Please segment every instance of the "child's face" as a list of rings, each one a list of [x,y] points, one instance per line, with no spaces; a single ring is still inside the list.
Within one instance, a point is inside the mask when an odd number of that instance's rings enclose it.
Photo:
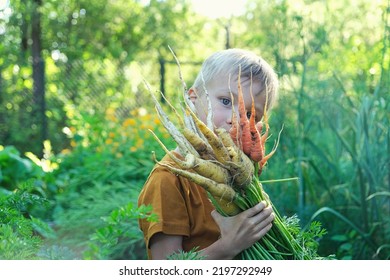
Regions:
[[[233,113],[232,104],[237,115],[238,113],[238,76],[232,76],[230,82],[230,89],[229,86],[229,77],[225,75],[220,75],[208,83],[206,87],[212,106],[214,118],[213,120],[216,128],[225,128],[228,132],[232,125],[232,115]],[[250,115],[252,103],[251,91],[251,87],[254,98],[256,113],[256,122],[260,121],[263,115],[266,100],[266,96],[260,93],[262,89],[261,83],[257,81],[253,81],[251,86],[251,78],[243,77],[241,79],[241,85],[243,92],[244,101],[248,116]],[[198,98],[192,88],[189,90],[190,97],[194,104],[197,110],[198,116],[204,123],[206,123],[208,106],[206,96],[204,93]]]

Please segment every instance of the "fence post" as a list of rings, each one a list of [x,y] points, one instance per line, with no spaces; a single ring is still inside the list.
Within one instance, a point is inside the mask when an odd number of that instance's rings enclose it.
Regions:
[[[43,142],[48,139],[46,112],[45,88],[45,72],[44,61],[41,59],[33,62],[33,82],[34,80],[33,95],[34,107],[33,114],[36,114],[35,118],[37,122],[38,126],[40,126],[39,137],[38,137],[43,149]],[[39,155],[42,156],[42,154]]]
[[[45,90],[44,77],[45,71],[44,62],[41,53],[42,49],[41,38],[41,14],[39,9],[42,5],[42,0],[34,0],[34,8],[33,13],[31,34],[32,42],[31,48],[32,52],[32,64],[33,72],[32,70],[33,82],[33,97],[34,107],[33,114],[38,114],[35,116],[39,127],[40,124],[39,138],[38,136],[42,149],[39,152],[39,156],[43,156],[43,143],[47,138],[47,124],[46,115]]]

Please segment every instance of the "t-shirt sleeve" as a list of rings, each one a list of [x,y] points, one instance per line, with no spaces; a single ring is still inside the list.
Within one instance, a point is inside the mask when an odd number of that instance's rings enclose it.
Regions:
[[[160,167],[156,167],[151,173],[140,194],[138,202],[139,205],[152,205],[152,213],[157,214],[157,221],[148,221],[142,218],[139,222],[140,227],[144,234],[145,242],[148,249],[150,245],[149,242],[153,235],[159,232],[170,235],[179,235],[187,237],[190,235],[190,230],[188,210],[183,194],[183,189],[180,183],[180,179],[165,168]]]

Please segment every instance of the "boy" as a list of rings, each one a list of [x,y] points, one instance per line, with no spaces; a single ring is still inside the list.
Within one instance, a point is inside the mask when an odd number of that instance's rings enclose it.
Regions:
[[[152,171],[140,194],[138,203],[147,205],[151,204],[154,212],[159,216],[158,222],[148,222],[144,219],[140,219],[140,227],[144,234],[149,259],[165,259],[170,255],[181,250],[188,251],[194,248],[207,259],[232,259],[243,250],[249,247],[265,235],[271,227],[274,216],[271,206],[267,207],[265,202],[261,202],[255,206],[235,216],[229,217],[223,217],[215,210],[204,189],[185,178],[173,174],[165,168],[157,165]],[[265,110],[270,108],[276,96],[278,84],[276,75],[270,66],[261,58],[251,52],[239,49],[231,49],[216,52],[203,62],[202,68],[192,87],[188,91],[188,96],[195,106],[197,115],[202,121],[206,123],[207,109],[206,89],[212,105],[213,115],[213,120],[215,127],[221,127],[229,131],[232,125],[232,116],[233,108],[238,113],[237,102],[237,90],[239,69],[241,68],[241,81],[246,109],[250,113],[252,102],[252,94],[255,102],[257,122],[261,119]],[[167,155],[161,161],[167,164],[175,164]],[[176,150],[178,156],[180,151]]]

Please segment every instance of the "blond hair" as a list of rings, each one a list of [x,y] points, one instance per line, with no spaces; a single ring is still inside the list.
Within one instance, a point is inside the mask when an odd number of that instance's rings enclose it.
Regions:
[[[210,56],[205,60],[197,77],[194,82],[193,87],[196,88],[199,94],[204,92],[203,88],[218,75],[221,74],[232,77],[238,74],[241,67],[241,77],[251,78],[255,81],[260,81],[262,88],[261,94],[268,94],[267,109],[271,108],[277,97],[278,85],[278,78],[272,67],[261,57],[250,51],[241,49],[229,49],[225,50],[219,51]]]

